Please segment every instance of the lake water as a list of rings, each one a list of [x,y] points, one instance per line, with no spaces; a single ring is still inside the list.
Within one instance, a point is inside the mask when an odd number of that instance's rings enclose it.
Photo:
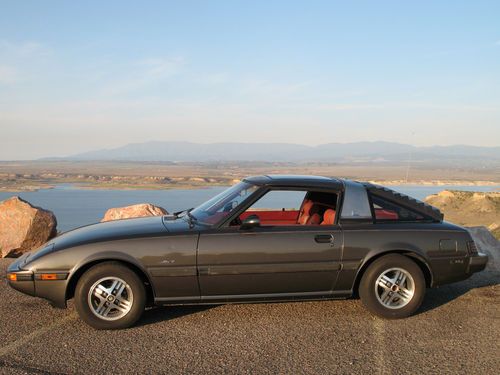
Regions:
[[[124,206],[140,203],[151,203],[165,208],[170,212],[178,211],[196,206],[222,191],[226,187],[212,187],[204,189],[182,190],[94,190],[82,189],[69,185],[57,185],[54,189],[43,189],[38,191],[14,193],[8,192],[0,192],[0,202],[16,194],[34,205],[53,211],[57,218],[59,231],[66,231],[73,228],[100,221],[108,208]],[[401,186],[389,186],[393,189],[421,200],[430,195],[446,189],[486,192],[500,189],[500,185],[494,186],[437,186],[403,185]]]

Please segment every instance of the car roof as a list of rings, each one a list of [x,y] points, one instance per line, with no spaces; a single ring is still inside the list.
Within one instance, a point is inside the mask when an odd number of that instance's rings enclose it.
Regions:
[[[344,187],[342,180],[335,178],[321,176],[301,175],[263,175],[259,176],[254,176],[243,179],[244,181],[257,185],[275,186],[284,187],[295,187],[318,188],[328,188],[341,189]]]

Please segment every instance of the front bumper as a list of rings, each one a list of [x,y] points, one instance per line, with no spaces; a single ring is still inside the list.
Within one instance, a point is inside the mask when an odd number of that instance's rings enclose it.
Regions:
[[[33,272],[20,269],[21,264],[24,264],[25,260],[30,254],[24,254],[9,266],[7,270],[8,280],[9,285],[14,289],[26,294],[33,296],[35,296],[35,288]],[[15,280],[8,277],[15,274]]]
[[[49,300],[54,306],[62,308],[66,307],[66,300],[65,296],[67,284],[67,280],[69,273],[66,271],[56,271],[34,272],[22,269],[22,265],[25,263],[27,255],[21,257],[9,266],[7,270],[7,277],[9,285],[14,289],[25,294],[42,298]],[[43,278],[48,274],[52,278]]]
[[[478,253],[470,257],[468,268],[468,273],[470,274],[474,273],[479,272],[485,269],[486,266],[488,261],[488,255],[487,255],[483,253]]]

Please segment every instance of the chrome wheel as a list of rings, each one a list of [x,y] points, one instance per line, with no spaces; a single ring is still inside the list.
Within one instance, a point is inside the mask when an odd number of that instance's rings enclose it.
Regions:
[[[415,291],[415,283],[410,273],[404,269],[400,268],[391,268],[381,273],[376,280],[375,285],[375,293],[378,301],[385,307],[391,309],[398,309],[407,305],[413,298]]]
[[[125,316],[131,310],[133,303],[133,293],[131,288],[126,282],[119,278],[115,277],[105,277],[95,282],[89,290],[88,297],[88,304],[92,313],[101,319],[108,320],[108,321],[117,320]]]

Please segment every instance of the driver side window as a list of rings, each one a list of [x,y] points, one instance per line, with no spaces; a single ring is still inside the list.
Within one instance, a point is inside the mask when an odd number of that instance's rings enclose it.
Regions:
[[[320,192],[295,190],[271,190],[262,197],[243,213],[239,217],[241,222],[251,215],[257,215],[262,226],[280,226],[303,225],[333,225],[335,222],[337,198],[337,194]]]

